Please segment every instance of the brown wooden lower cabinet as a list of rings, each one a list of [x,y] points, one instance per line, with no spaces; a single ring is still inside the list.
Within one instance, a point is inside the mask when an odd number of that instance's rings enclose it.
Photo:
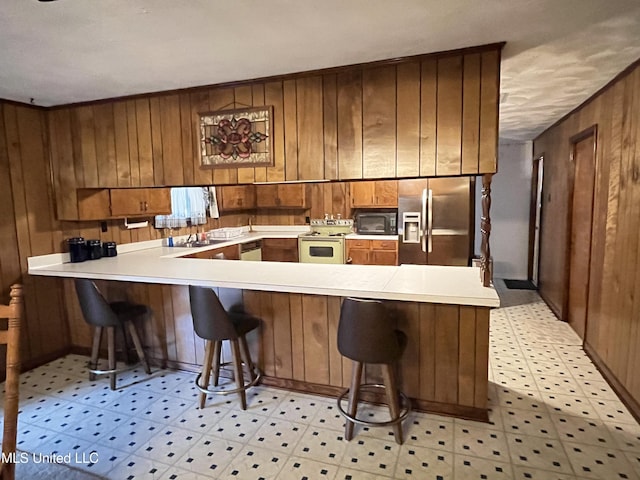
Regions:
[[[298,238],[266,238],[262,240],[262,260],[265,261],[288,262],[299,262],[298,251]]]
[[[398,381],[403,392],[411,398],[415,409],[487,421],[487,409],[489,324],[489,307],[480,307],[395,301],[387,301],[394,314],[397,328],[405,332],[409,341],[398,367]],[[248,335],[251,353],[264,373],[263,384],[335,396],[348,386],[351,374],[351,361],[341,356],[337,348],[337,333],[342,297],[242,290],[241,296],[246,310],[262,319],[262,327]],[[188,287],[117,282],[107,282],[115,288],[125,288],[131,298],[150,305],[152,313],[144,328],[146,345],[149,356],[155,364],[197,372],[203,362],[204,346],[194,332],[190,313]],[[89,352],[91,341],[90,330],[82,318],[73,289],[73,280],[65,280],[70,326],[74,348]],[[366,371],[367,381],[377,382],[379,374],[374,369]],[[217,292],[222,296],[235,293],[223,289]],[[230,353],[223,351],[224,361]]]
[[[347,239],[346,243],[347,255],[347,263],[365,265],[397,265],[398,257],[398,242],[390,240]]]

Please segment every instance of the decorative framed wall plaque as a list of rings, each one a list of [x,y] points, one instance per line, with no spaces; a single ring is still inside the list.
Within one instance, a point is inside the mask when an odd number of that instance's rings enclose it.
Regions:
[[[268,105],[263,107],[247,108],[204,113],[200,113],[200,133],[201,167],[220,167],[224,168],[264,166],[273,165],[273,150],[272,125],[273,107]]]

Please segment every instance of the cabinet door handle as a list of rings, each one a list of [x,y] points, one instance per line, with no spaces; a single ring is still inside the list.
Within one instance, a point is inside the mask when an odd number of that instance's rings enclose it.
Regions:
[[[140,211],[144,211],[144,205],[142,201],[140,201],[139,205]]]
[[[148,209],[148,203],[146,200],[144,203],[144,211],[147,211]]]

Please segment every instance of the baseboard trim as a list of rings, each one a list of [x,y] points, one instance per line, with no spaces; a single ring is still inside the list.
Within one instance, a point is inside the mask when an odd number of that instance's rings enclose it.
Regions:
[[[547,296],[538,286],[538,293],[542,299],[547,305],[554,314],[560,321],[564,321],[561,316],[561,312],[560,311],[553,302],[549,301],[548,297]]]
[[[594,364],[598,369],[615,392],[620,398],[635,419],[640,423],[640,404],[628,391],[600,358],[594,349],[585,341],[583,348]]]
[[[415,399],[411,398],[412,409],[417,411],[455,417],[488,423],[489,421],[487,410],[474,407],[441,403]],[[343,392],[345,388],[333,386],[317,384],[295,380],[267,376],[263,376],[261,380],[261,384],[290,391],[296,391],[335,398]],[[362,400],[374,403],[386,403],[383,397],[370,394],[369,395],[362,393]]]

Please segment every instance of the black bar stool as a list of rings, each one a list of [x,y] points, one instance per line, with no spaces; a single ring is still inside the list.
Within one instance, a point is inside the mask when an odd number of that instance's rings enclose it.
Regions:
[[[116,390],[116,374],[125,369],[116,369],[115,342],[115,336],[116,328],[122,329],[123,333],[127,359],[129,358],[126,337],[125,327],[128,329],[139,358],[147,374],[151,373],[142,345],[135,326],[134,321],[147,315],[149,310],[147,306],[123,301],[108,303],[98,289],[93,281],[86,279],[75,279],[75,286],[82,312],[86,322],[95,327],[89,371],[91,381],[98,375],[110,375],[110,386],[111,390]],[[103,329],[107,331],[108,370],[98,369],[99,353]]]
[[[196,377],[195,384],[200,391],[200,408],[204,408],[206,394],[225,395],[239,393],[242,409],[246,411],[246,390],[256,384],[261,376],[261,372],[254,364],[251,359],[246,338],[246,334],[260,326],[260,320],[242,311],[232,308],[226,311],[215,292],[210,288],[205,287],[189,286],[190,302],[195,333],[201,338],[205,340],[205,355],[202,372]],[[233,364],[236,388],[227,390],[215,389],[209,389],[210,378],[213,369],[213,385],[217,387],[221,366]],[[220,363],[220,357],[223,340],[230,340],[233,362]],[[244,381],[243,365],[247,367],[249,377],[248,382]]]
[[[401,423],[407,416],[411,408],[409,399],[397,389],[394,369],[407,343],[406,335],[402,332],[394,329],[393,317],[382,302],[374,300],[347,298],[342,302],[338,331],[338,349],[341,355],[353,360],[351,384],[337,399],[338,409],[346,419],[345,438],[351,440],[355,423],[370,426],[393,426],[395,439],[398,444],[404,443]],[[390,420],[379,422],[368,421],[356,418],[359,392],[368,389],[384,389],[390,414]],[[362,384],[362,378],[364,364],[380,364],[384,384]],[[341,402],[348,393],[348,412],[342,408]]]

